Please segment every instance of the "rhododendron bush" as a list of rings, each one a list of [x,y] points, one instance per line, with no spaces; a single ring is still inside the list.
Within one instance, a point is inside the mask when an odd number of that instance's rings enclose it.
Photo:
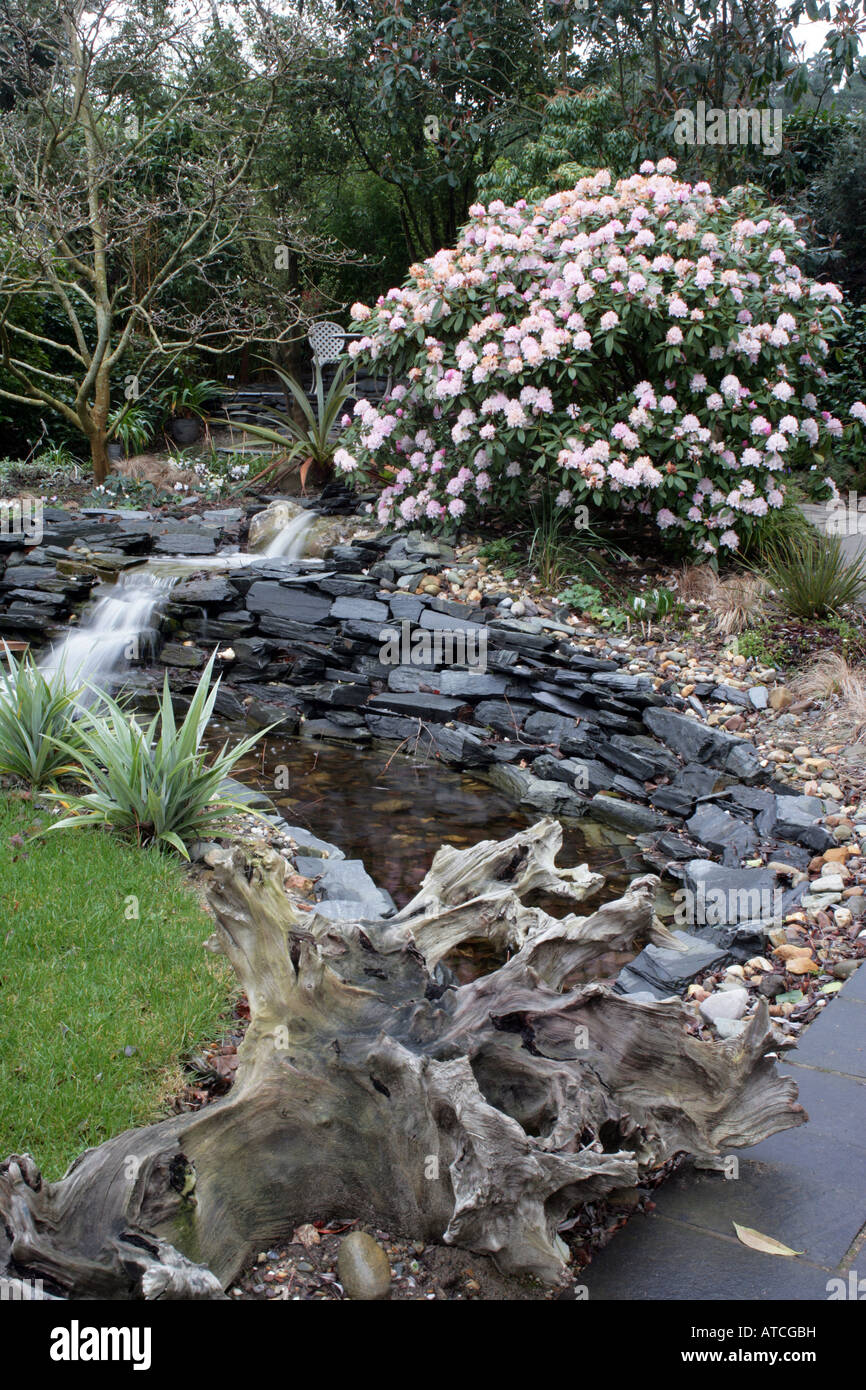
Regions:
[[[390,290],[373,309],[357,304],[351,312],[362,333],[349,352],[396,383],[380,404],[361,400],[334,463],[341,472],[380,480],[379,520],[399,524],[476,520],[491,507],[519,514],[542,485],[562,509],[618,507],[636,510],[696,550],[737,549],[760,517],[783,503],[785,475],[794,463],[806,467],[844,426],[817,405],[825,354],[840,316],[838,287],[809,280],[795,264],[803,243],[792,220],[776,208],[760,211],[754,188],[714,197],[708,184],[677,181],[674,160],[666,159],[613,186],[606,170],[535,206],[475,205],[457,245],[412,268],[406,286]]]

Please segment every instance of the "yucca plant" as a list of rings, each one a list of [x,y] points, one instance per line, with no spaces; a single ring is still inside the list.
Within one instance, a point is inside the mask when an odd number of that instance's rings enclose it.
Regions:
[[[57,784],[59,777],[78,771],[78,760],[84,744],[82,732],[75,720],[76,700],[82,691],[69,687],[62,666],[48,675],[42,672],[28,651],[18,661],[4,641],[5,664],[0,660],[0,773],[16,778],[36,790]]]
[[[300,384],[278,368],[277,373],[285,389],[295,400],[303,418],[297,422],[290,412],[270,411],[271,415],[279,422],[279,428],[244,423],[243,430],[256,438],[280,445],[286,450],[283,456],[272,460],[257,474],[244,480],[241,486],[246,488],[266,477],[277,477],[286,472],[294,463],[298,463],[302,487],[310,469],[315,466],[326,471],[330,469],[337,442],[330,434],[352,389],[346,380],[347,364],[340,363],[326,394],[320,363],[314,364],[315,380],[315,410]]]
[[[233,812],[248,812],[249,808],[217,793],[221,782],[267,730],[260,731],[229,749],[226,743],[215,755],[201,745],[212,713],[220,680],[209,690],[214,659],[212,656],[200,679],[183,722],[176,725],[167,672],[158,710],[145,728],[113,698],[100,692],[100,711],[83,723],[79,778],[90,790],[81,795],[53,797],[73,813],[50,825],[50,831],[68,827],[102,826],[133,837],[139,844],[170,845],[188,859],[187,844],[206,835],[215,824]]]
[[[807,536],[780,541],[767,555],[759,571],[785,609],[796,618],[817,618],[839,611],[843,606],[856,602],[866,587],[866,556],[849,561],[843,552],[840,538],[827,536],[814,531]]]

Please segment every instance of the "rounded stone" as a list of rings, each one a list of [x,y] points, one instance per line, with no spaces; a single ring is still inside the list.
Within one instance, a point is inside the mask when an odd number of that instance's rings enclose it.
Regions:
[[[341,1242],[338,1257],[338,1277],[348,1297],[358,1301],[372,1301],[385,1299],[390,1291],[391,1273],[387,1253],[369,1233],[359,1231],[350,1233]]]

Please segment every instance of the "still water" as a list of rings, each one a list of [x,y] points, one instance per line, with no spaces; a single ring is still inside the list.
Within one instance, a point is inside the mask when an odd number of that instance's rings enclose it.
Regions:
[[[255,752],[236,766],[233,776],[267,793],[290,824],[301,825],[340,847],[348,858],[361,859],[375,882],[387,890],[400,908],[414,895],[438,848],[444,843],[464,848],[483,840],[505,838],[539,819],[539,814],[522,812],[486,782],[436,763],[412,759],[381,746],[358,748],[316,740],[268,738]],[[646,871],[631,842],[605,827],[585,822],[563,822],[563,846],[557,859],[564,867],[584,862],[607,879],[604,889],[576,912],[580,914],[620,895],[631,876]],[[447,962],[465,978],[495,967],[495,962],[483,963],[475,946]],[[635,951],[611,953],[590,972],[593,979],[612,978]],[[536,896],[526,901],[560,917],[569,911],[566,901]]]

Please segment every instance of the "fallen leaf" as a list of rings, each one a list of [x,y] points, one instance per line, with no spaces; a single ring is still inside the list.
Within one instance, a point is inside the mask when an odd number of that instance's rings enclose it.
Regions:
[[[764,1253],[780,1256],[791,1257],[805,1253],[794,1250],[773,1238],[765,1235],[751,1228],[746,1227],[733,1222],[734,1228],[740,1241],[748,1247]]]
[[[805,997],[801,990],[795,990],[780,994],[775,997],[776,1004],[791,1003],[795,1004],[801,1002]]]

